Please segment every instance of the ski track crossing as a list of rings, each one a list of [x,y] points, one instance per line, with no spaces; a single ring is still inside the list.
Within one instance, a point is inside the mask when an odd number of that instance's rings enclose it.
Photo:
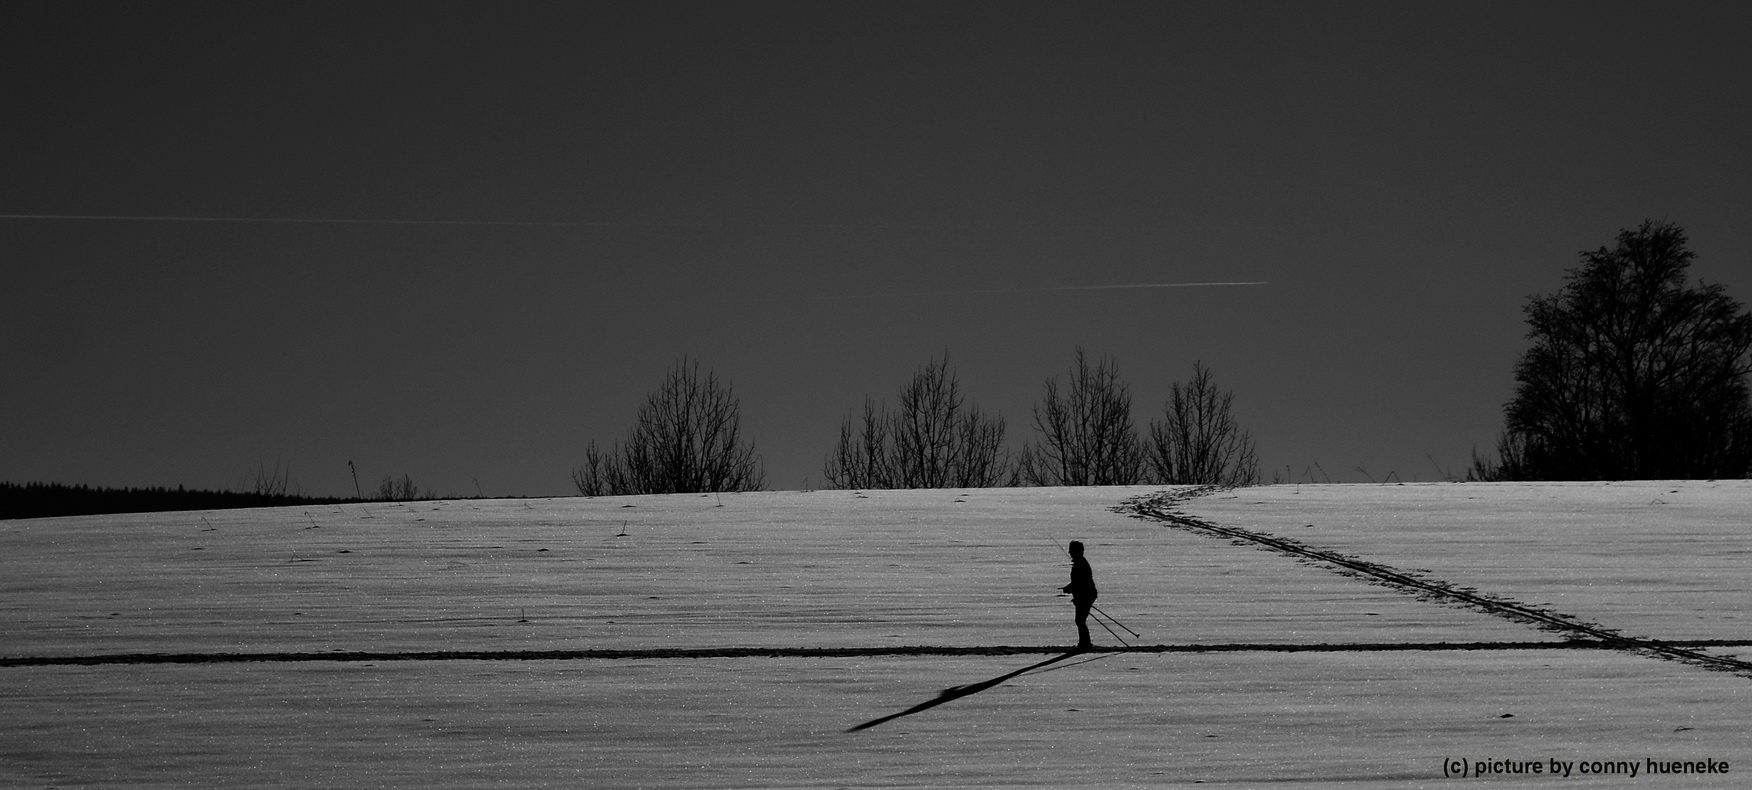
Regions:
[[[1324,566],[1333,571],[1416,596],[1424,600],[1468,608],[1564,635],[1570,642],[1563,643],[1618,650],[1667,659],[1752,678],[1752,662],[1696,652],[1689,648],[1745,645],[1746,641],[1667,641],[1624,635],[1616,630],[1575,617],[1447,583],[1333,551],[1312,547],[1294,540],[1260,532],[1214,524],[1184,514],[1175,507],[1180,502],[1222,489],[1209,486],[1132,498],[1113,508],[1114,512],[1123,513],[1212,537],[1225,538]],[[1522,646],[1504,645],[1510,649]]]
[[[1131,498],[1111,508],[1114,512],[1215,538],[1221,538],[1319,565],[1328,570],[1444,605],[1468,608],[1564,635],[1565,641],[1504,641],[1310,644],[1302,643],[1159,644],[1093,648],[1085,653],[1226,653],[1249,652],[1305,653],[1511,650],[1617,650],[1666,659],[1752,678],[1752,662],[1697,652],[1695,648],[1752,646],[1752,640],[1660,640],[1625,635],[1605,626],[1519,602],[1266,533],[1215,524],[1182,513],[1177,504],[1222,489],[1201,487]],[[1063,646],[917,646],[816,648],[790,647],[730,647],[562,650],[348,651],[229,653],[146,653],[0,657],[0,667],[304,662],[667,660],[723,658],[833,658],[899,656],[996,656],[1064,653]]]

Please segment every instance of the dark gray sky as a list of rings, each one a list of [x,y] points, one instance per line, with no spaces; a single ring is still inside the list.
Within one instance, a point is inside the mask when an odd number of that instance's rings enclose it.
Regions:
[[[390,473],[452,495],[565,494],[586,442],[619,440],[666,369],[685,354],[731,381],[774,489],[815,485],[842,418],[868,395],[889,399],[919,365],[946,350],[972,398],[1006,417],[1019,444],[1046,377],[1064,374],[1076,346],[1116,356],[1144,424],[1202,359],[1257,438],[1266,476],[1364,478],[1434,479],[1493,443],[1522,341],[1526,297],[1555,290],[1578,256],[1649,217],[1682,224],[1700,257],[1693,274],[1752,298],[1752,70],[1744,65],[1752,14],[1744,4],[1078,3],[7,3],[0,6],[0,67],[6,75],[0,145],[0,480],[231,488],[278,459],[306,494],[351,494],[350,459],[367,489]],[[1259,280],[1264,286],[1093,290],[1089,286]]]

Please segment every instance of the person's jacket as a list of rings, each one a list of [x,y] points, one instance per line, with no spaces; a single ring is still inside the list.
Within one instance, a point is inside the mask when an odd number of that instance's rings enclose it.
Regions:
[[[1060,589],[1072,596],[1074,600],[1095,600],[1099,594],[1093,581],[1092,569],[1086,559],[1080,556],[1072,557],[1071,583]]]

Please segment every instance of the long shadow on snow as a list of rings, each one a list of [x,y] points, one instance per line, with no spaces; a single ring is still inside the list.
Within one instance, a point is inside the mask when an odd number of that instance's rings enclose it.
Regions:
[[[919,713],[939,705],[993,688],[1007,681],[1029,672],[1034,671],[1082,654],[1088,651],[1077,649],[1038,663],[988,680],[949,688],[942,691],[939,696],[903,711],[868,721],[847,729],[847,733],[867,729],[892,720]],[[1093,660],[1107,657],[1110,653],[1088,659]]]

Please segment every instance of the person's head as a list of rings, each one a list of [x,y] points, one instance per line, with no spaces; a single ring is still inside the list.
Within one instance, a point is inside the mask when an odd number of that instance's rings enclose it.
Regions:
[[[1076,557],[1082,556],[1084,552],[1084,545],[1079,541],[1074,540],[1069,543],[1068,550],[1071,556]]]

